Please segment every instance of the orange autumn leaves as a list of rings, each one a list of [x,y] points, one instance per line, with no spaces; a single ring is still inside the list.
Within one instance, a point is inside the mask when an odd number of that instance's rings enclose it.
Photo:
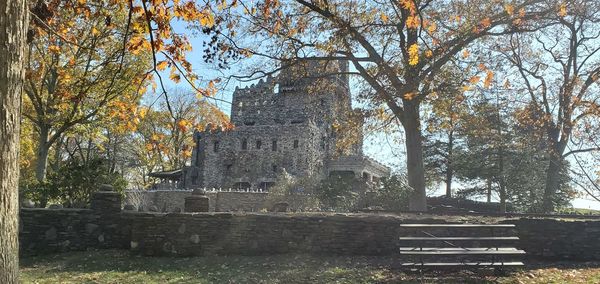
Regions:
[[[425,14],[418,11],[418,4],[413,0],[400,0],[399,5],[402,9],[401,16],[390,11],[378,13],[379,18],[383,24],[392,25],[392,17],[397,17],[397,25],[405,27],[407,33],[414,32],[429,36],[428,40],[421,36],[420,37],[422,41],[409,43],[405,47],[405,61],[408,66],[417,66],[423,59],[432,60],[437,56],[446,52],[446,47],[440,44],[447,38],[456,36],[466,29],[468,29],[475,33],[482,33],[492,28],[500,22],[505,22],[512,23],[513,26],[518,26],[523,24],[525,18],[526,12],[522,7],[515,7],[514,4],[507,3],[507,4],[498,3],[494,10],[498,12],[499,18],[495,17],[494,19],[484,14],[478,18],[474,18],[464,15],[452,15],[444,16],[440,14],[433,14],[426,16]],[[445,29],[439,29],[440,24]]]
[[[191,85],[192,89],[196,90],[198,97],[210,97],[215,95],[216,91],[214,84],[219,80],[210,80],[208,87],[200,86],[198,80],[200,76],[194,72],[192,65],[186,56],[192,49],[191,43],[185,33],[174,31],[172,24],[176,22],[192,25],[208,30],[214,29],[219,21],[211,4],[216,4],[217,10],[223,10],[229,7],[234,7],[238,4],[236,0],[231,1],[223,0],[206,2],[189,0],[184,1],[178,0],[171,1],[157,1],[133,2],[131,7],[132,15],[131,29],[132,35],[127,44],[128,50],[135,54],[143,53],[154,54],[155,58],[153,69],[156,73],[168,70],[168,76],[170,80],[176,83],[183,81]],[[118,3],[127,3],[127,1],[120,1],[112,0]],[[153,76],[149,76],[150,80],[157,79]],[[157,88],[154,84],[153,89]]]

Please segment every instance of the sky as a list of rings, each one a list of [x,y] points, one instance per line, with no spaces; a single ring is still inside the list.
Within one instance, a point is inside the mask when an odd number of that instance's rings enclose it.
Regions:
[[[366,135],[363,147],[364,153],[394,170],[401,171],[405,168],[405,148],[401,139],[394,139],[382,133],[373,133]],[[191,31],[187,30],[186,27],[179,23],[175,23],[174,28],[178,31],[186,31],[194,50],[188,54],[188,59],[192,64],[196,73],[205,79],[213,79],[224,75],[222,72],[214,69],[208,64],[204,63],[202,59],[202,50],[203,38],[199,37],[194,37]],[[582,193],[582,196],[573,200],[572,203],[575,208],[579,208],[600,210],[600,202]],[[236,87],[242,87],[252,84],[240,82],[232,81],[215,96],[226,101],[231,102],[232,94]],[[191,89],[186,83],[182,83],[176,84],[168,79],[168,72],[162,72],[163,79],[168,90],[178,89],[182,90]],[[428,194],[432,196],[444,195],[445,191],[445,184],[440,184],[438,188],[431,189]],[[230,104],[215,101],[216,105],[227,114],[230,114]],[[151,102],[157,100],[156,95],[152,95],[145,100]],[[354,95],[357,90],[351,80],[351,91]],[[236,68],[235,66],[228,72],[235,72]],[[398,134],[396,138],[403,136],[402,132]]]

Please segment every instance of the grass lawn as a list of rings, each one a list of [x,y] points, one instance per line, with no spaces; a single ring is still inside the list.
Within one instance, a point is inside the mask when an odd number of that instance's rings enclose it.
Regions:
[[[322,256],[297,255],[261,256],[229,256],[182,258],[148,257],[130,256],[129,251],[109,250],[76,252],[34,257],[26,257],[21,260],[21,283],[30,283],[168,283],[600,283],[600,264],[596,263],[561,264],[551,266],[540,264],[499,278],[483,271],[476,273],[467,271],[451,273],[437,274],[430,273],[423,275],[416,273],[405,273],[393,268],[394,259],[390,257]]]

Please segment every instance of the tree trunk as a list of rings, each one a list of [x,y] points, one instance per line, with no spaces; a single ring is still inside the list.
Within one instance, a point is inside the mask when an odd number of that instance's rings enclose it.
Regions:
[[[500,201],[499,212],[502,213],[506,213],[507,209],[507,195],[506,186],[504,180],[505,179],[501,177],[500,181],[499,182],[499,195]]]
[[[447,157],[446,181],[446,198],[451,198],[452,196],[452,190],[453,170],[452,160],[453,150],[453,141],[454,143],[453,131],[450,131],[448,138]]]
[[[40,187],[45,187],[44,181],[46,180],[46,175],[48,166],[48,162],[49,150],[50,146],[48,142],[48,138],[49,128],[45,127],[39,127],[40,135],[38,138],[36,158],[36,166],[35,170],[36,178],[38,182]],[[43,188],[37,188],[41,191],[39,203],[39,206],[43,208],[47,205],[48,200],[47,191]]]
[[[504,159],[505,155],[504,146],[502,143],[500,145],[498,159],[498,166],[499,170],[498,174],[499,182],[498,180],[499,188],[500,207],[499,209],[500,213],[506,213],[507,206],[506,201],[507,203],[507,196],[506,181],[504,173]]]
[[[46,176],[48,164],[48,159],[50,144],[49,146],[48,140],[49,128],[44,126],[40,126],[37,146],[36,161],[36,167],[35,171],[36,175],[36,178],[40,183],[46,180]]]
[[[20,99],[22,92],[25,71],[23,67],[23,63],[26,57],[26,39],[28,19],[26,0],[1,0],[0,5],[0,283],[12,284],[18,282],[18,211],[19,145],[20,123]]]
[[[491,178],[488,178],[487,181],[487,191],[486,195],[487,203],[491,203],[492,187],[492,182]]]
[[[422,138],[420,126],[419,107],[418,102],[410,101],[405,101],[404,104],[405,108],[405,112],[403,116],[402,123],[404,127],[406,141],[407,163],[407,173],[409,186],[413,189],[409,197],[409,210],[422,212],[427,211],[425,184],[422,144]]]
[[[544,192],[542,208],[545,213],[550,213],[555,210],[554,205],[554,197],[560,185],[560,173],[562,162],[559,154],[554,151],[550,155],[548,168],[546,174],[546,180]]]

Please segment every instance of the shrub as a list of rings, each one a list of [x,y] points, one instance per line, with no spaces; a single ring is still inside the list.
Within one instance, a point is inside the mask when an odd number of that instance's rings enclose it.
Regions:
[[[81,163],[76,160],[71,161],[63,166],[56,172],[50,173],[46,182],[29,188],[23,192],[26,197],[38,203],[44,203],[45,199],[51,202],[61,203],[66,207],[85,207],[89,204],[92,193],[97,192],[101,184],[109,184],[113,186],[115,191],[123,193],[127,185],[126,180],[118,173],[111,173],[108,168],[104,159],[97,158],[89,160],[85,163]]]

